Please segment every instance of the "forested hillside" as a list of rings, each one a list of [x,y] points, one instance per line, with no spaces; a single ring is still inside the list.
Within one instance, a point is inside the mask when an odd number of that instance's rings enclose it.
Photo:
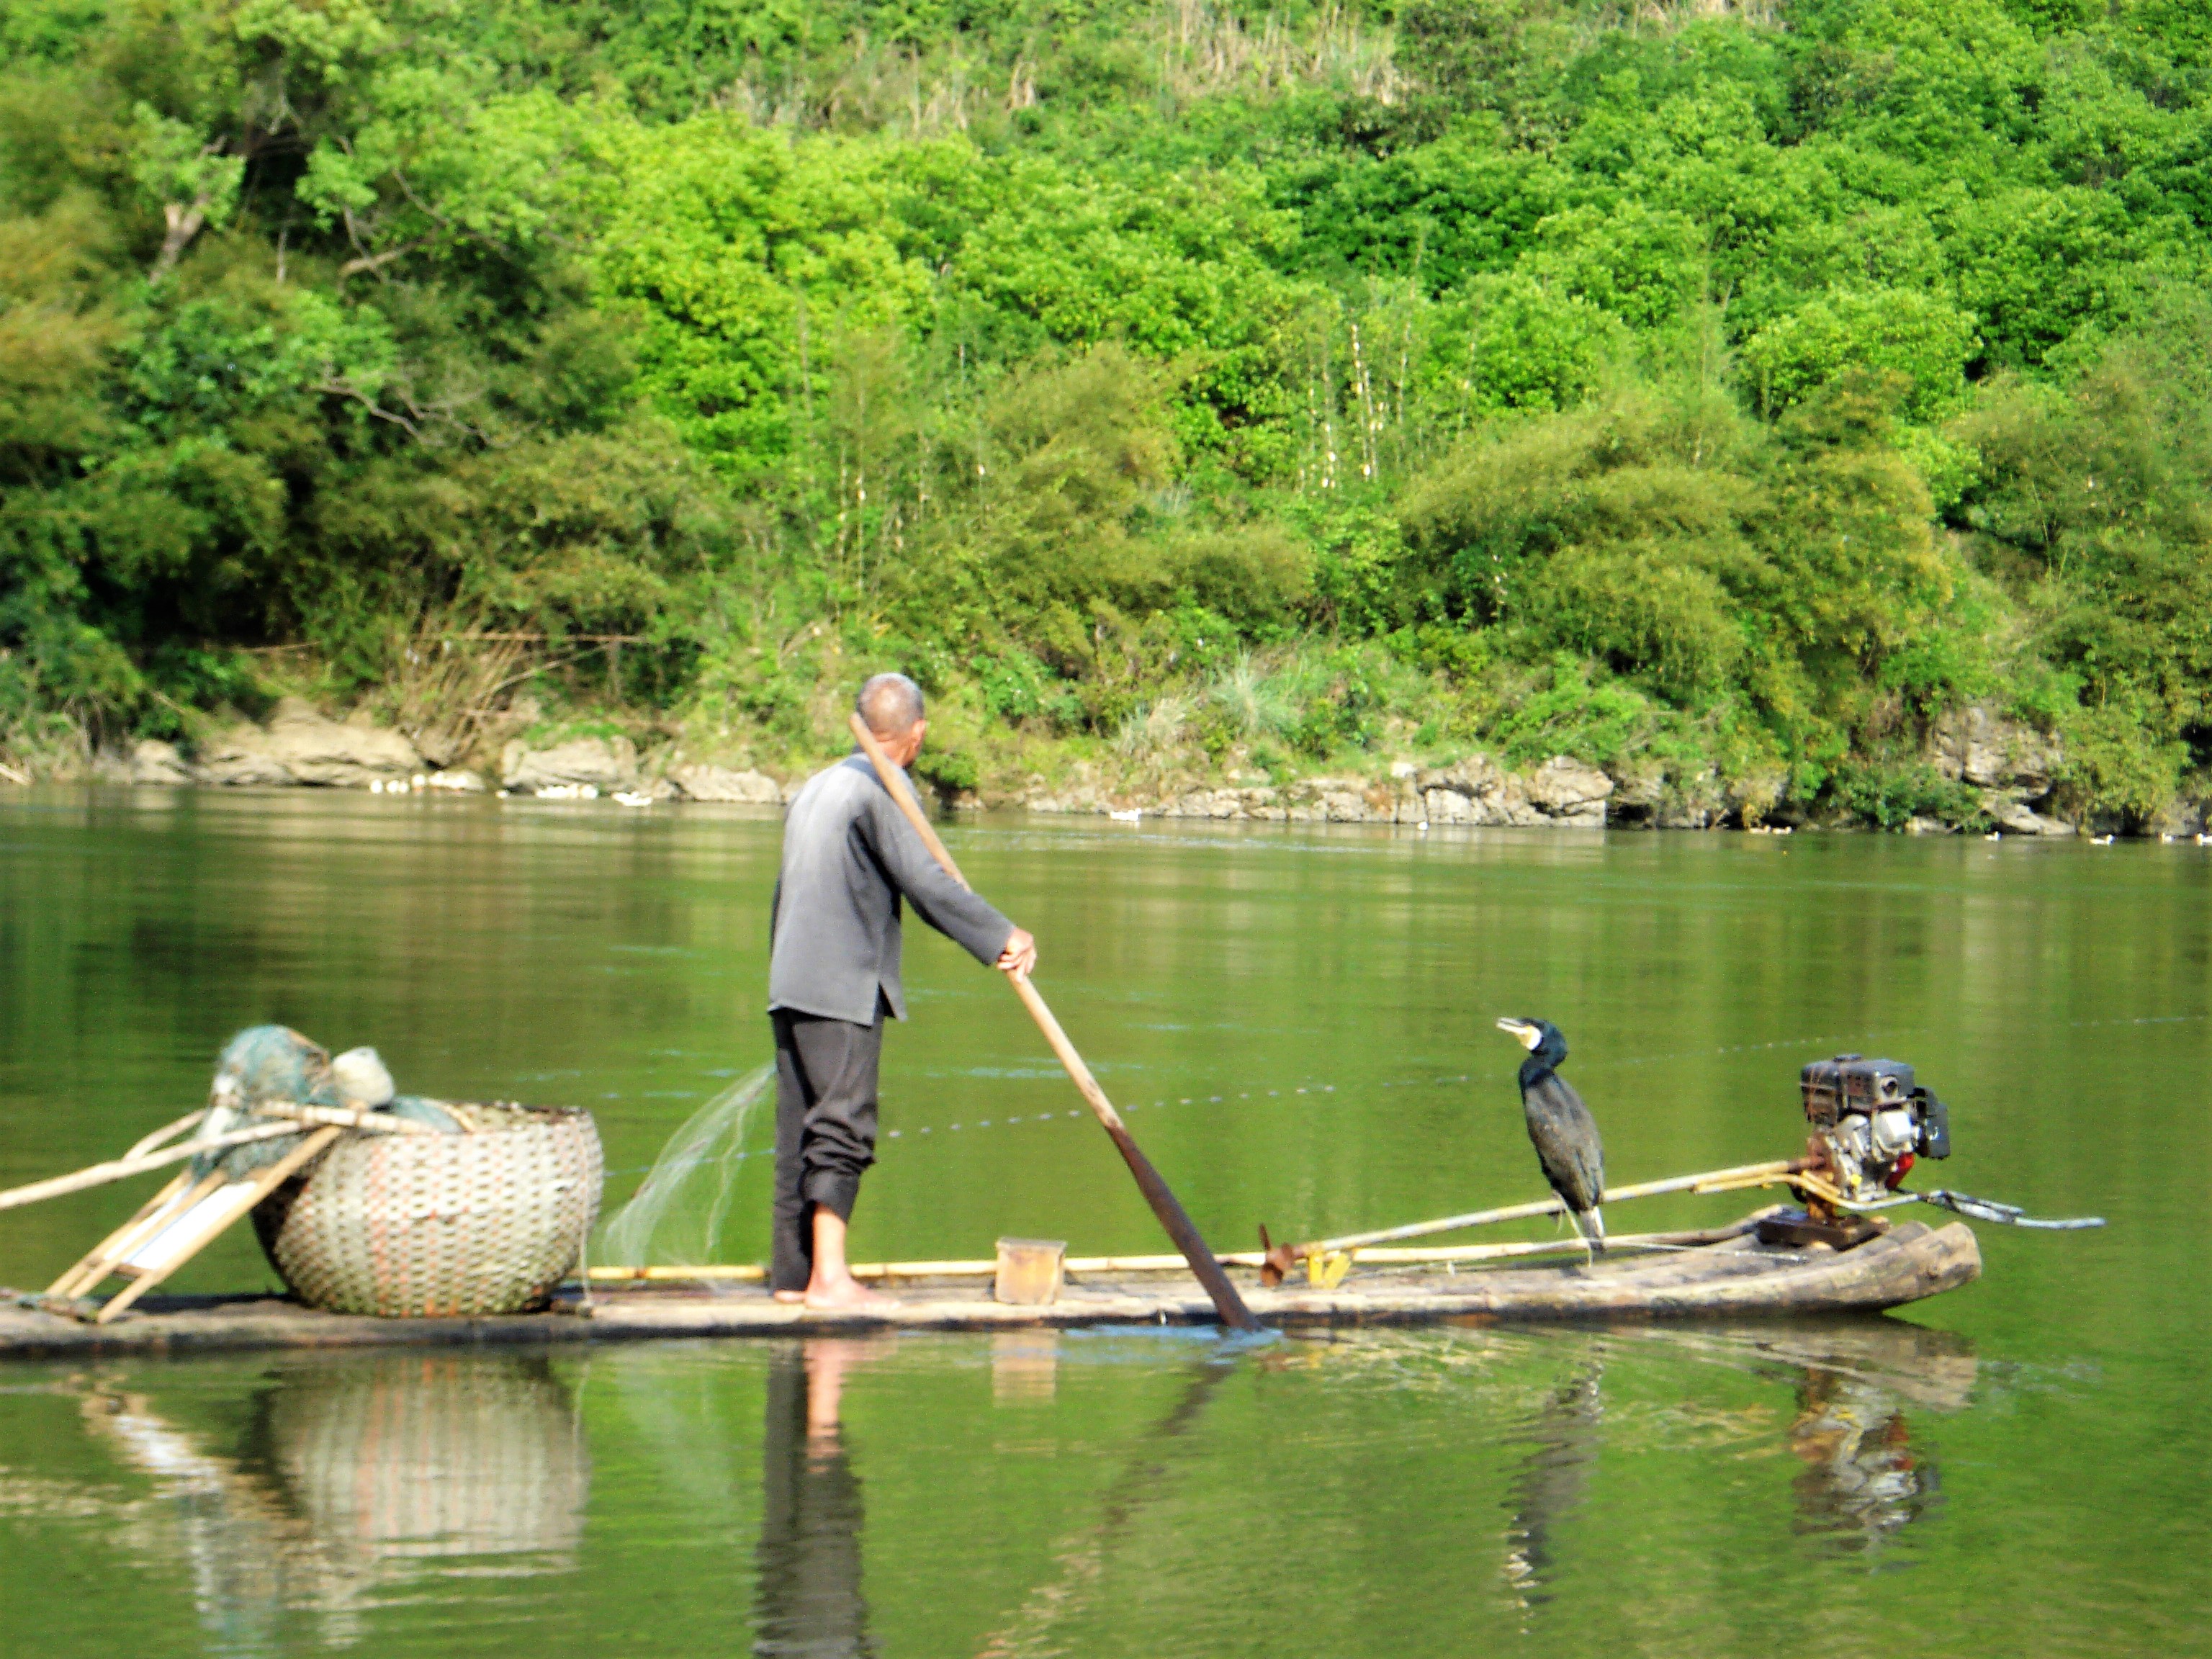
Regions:
[[[1075,765],[1156,779],[1370,768],[1484,749],[1516,764],[1559,752],[1723,795],[1738,815],[1978,817],[1975,795],[1924,762],[1929,723],[1971,702],[2058,734],[2069,810],[2138,828],[2211,791],[2212,739],[2212,4],[2204,0],[1702,0],[1683,7],[1478,0],[1212,9],[1200,0],[0,0],[0,755],[34,766],[296,691],[410,726],[486,730],[495,711],[793,765],[836,745],[838,698],[864,669],[907,666],[938,696],[937,782],[993,791]]]

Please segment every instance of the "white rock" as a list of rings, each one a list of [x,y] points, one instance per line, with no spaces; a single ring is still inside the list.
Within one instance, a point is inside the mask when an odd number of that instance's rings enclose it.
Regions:
[[[1465,824],[1474,822],[1473,801],[1469,796],[1448,788],[1432,788],[1422,794],[1424,822],[1444,824]]]
[[[2077,832],[2075,824],[2039,814],[2018,799],[1995,791],[1984,792],[1981,802],[1993,820],[2005,830],[2017,835],[2073,836]]]
[[[1425,816],[1433,822],[1486,826],[1537,826],[1556,822],[1545,808],[1531,802],[1524,779],[1498,769],[1486,756],[1476,754],[1446,768],[1425,770],[1415,780],[1419,799],[1407,804],[1407,816],[1417,819]],[[1585,820],[1575,819],[1575,827],[1581,827]]]
[[[1394,822],[1397,815],[1397,801],[1393,791],[1356,777],[1322,777],[1304,780],[1286,787],[1283,793],[1289,804],[1289,815],[1292,821],[1347,823]],[[1273,792],[1266,792],[1272,805]]]
[[[241,722],[220,735],[203,749],[197,773],[199,781],[225,785],[289,784],[324,787],[358,787],[374,778],[408,778],[423,764],[421,756],[403,735],[375,726],[361,714],[343,722],[331,720],[299,698],[283,698],[264,727]]]
[[[1332,790],[1323,794],[1321,804],[1325,810],[1328,821],[1334,823],[1361,823],[1371,821],[1378,816],[1376,809],[1368,801],[1364,793],[1350,790]]]
[[[1231,789],[1189,791],[1158,811],[1159,816],[1167,817],[1231,819],[1243,816],[1245,802],[1242,792]],[[1125,811],[1109,811],[1109,817],[1134,822],[1140,815],[1141,808]]]
[[[1940,775],[1980,787],[2014,789],[2027,799],[2038,799],[2050,791],[2056,769],[2063,758],[2059,740],[2025,724],[2007,719],[1986,705],[1976,704],[1946,714],[1930,732],[1931,758]]]
[[[292,784],[297,781],[270,750],[265,731],[242,722],[201,745],[193,774],[198,782],[225,786],[268,786]]]
[[[708,764],[687,764],[672,769],[668,778],[684,796],[695,800],[770,805],[779,804],[782,792],[775,779],[754,769],[739,770]]]
[[[1607,802],[1615,786],[1602,770],[1571,757],[1555,755],[1528,778],[1524,786],[1528,801],[1559,823],[1575,827],[1603,828],[1607,814]]]
[[[578,738],[544,750],[530,750],[520,740],[508,743],[502,753],[501,767],[502,786],[511,792],[527,791],[541,794],[563,786],[579,792],[589,789],[592,799],[600,792],[631,789],[637,781],[638,769],[635,746],[626,736],[611,738]]]
[[[135,785],[183,785],[191,781],[191,771],[176,745],[159,740],[140,739],[133,744],[128,761],[128,781]]]

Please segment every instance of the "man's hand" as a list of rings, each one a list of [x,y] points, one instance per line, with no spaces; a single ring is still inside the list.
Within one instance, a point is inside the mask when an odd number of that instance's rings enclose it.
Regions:
[[[1037,950],[1035,938],[1026,931],[1017,927],[1010,935],[995,966],[1000,970],[1028,976],[1032,974],[1037,960]]]

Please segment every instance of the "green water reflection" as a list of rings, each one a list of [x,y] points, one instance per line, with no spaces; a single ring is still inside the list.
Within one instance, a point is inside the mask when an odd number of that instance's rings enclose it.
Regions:
[[[1155,1332],[471,1355],[290,1356],[0,1370],[0,1595],[9,1651],[1073,1654],[1462,1655],[1510,1641],[1540,1651],[2204,1652],[2212,1429],[2206,1407],[2209,862],[2195,847],[2037,847],[1893,838],[1180,832],[1013,822],[964,826],[952,838],[969,873],[1044,943],[1041,982],[1158,1163],[1217,1243],[1405,1219],[1532,1194],[1499,1012],[1547,1016],[1565,1029],[1619,1181],[1793,1151],[1796,1064],[1841,1045],[1913,1060],[1954,1108],[1948,1185],[2114,1223],[2103,1233],[2033,1237],[1981,1228],[1986,1279],[1903,1318],[1783,1328],[1375,1333],[1224,1355],[1203,1336]],[[765,1056],[763,933],[776,825],[761,817],[530,803],[40,791],[0,796],[0,1182],[89,1162],[193,1103],[229,1030],[276,1018],[334,1045],[374,1042],[407,1086],[592,1106],[616,1168],[635,1172],[696,1104]],[[862,1255],[979,1255],[1000,1232],[1067,1237],[1080,1251],[1154,1247],[1151,1221],[1004,988],[934,939],[909,945],[916,1018],[889,1042],[884,1157],[855,1220]],[[143,1194],[115,1188],[0,1217],[0,1282],[43,1283]],[[247,1237],[214,1249],[179,1282],[227,1289],[270,1282]],[[749,1164],[728,1255],[757,1254],[767,1171]],[[1680,1197],[1637,1206],[1638,1227],[1719,1219],[1741,1204]]]

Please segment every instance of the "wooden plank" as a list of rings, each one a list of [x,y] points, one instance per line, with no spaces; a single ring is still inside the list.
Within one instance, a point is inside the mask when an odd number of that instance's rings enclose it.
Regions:
[[[111,1323],[155,1285],[163,1281],[296,1171],[318,1157],[346,1130],[336,1126],[316,1129],[276,1162],[197,1200],[177,1223],[177,1237],[143,1240],[140,1249],[159,1243],[160,1252],[134,1275],[129,1284],[101,1306],[94,1318],[99,1324]]]
[[[221,1172],[211,1173],[195,1184],[188,1170],[177,1175],[125,1224],[102,1241],[51,1285],[46,1294],[68,1297],[86,1292],[106,1278],[112,1265],[125,1258],[136,1243],[194,1202],[200,1193],[221,1184]]]
[[[131,1279],[164,1271],[189,1254],[205,1226],[228,1224],[227,1213],[234,1205],[238,1193],[259,1179],[257,1174],[234,1182],[217,1173],[210,1176],[206,1187],[147,1230],[110,1267],[113,1274]]]

